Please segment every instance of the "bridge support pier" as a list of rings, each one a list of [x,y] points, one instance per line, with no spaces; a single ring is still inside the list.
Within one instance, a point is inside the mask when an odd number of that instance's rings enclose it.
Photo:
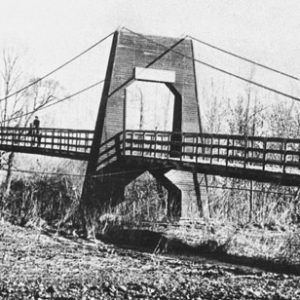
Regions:
[[[208,194],[205,185],[205,175],[201,174],[184,171],[176,170],[171,170],[164,175],[180,192],[180,199],[178,199],[178,192],[176,202],[180,202],[180,219],[186,219],[209,218],[208,198]]]
[[[168,190],[167,216],[172,220],[187,219],[209,218],[208,197],[205,182],[205,175],[194,172],[170,169],[152,170],[148,170],[158,182]],[[116,164],[114,168],[110,168],[102,170],[91,180],[92,183],[89,190],[89,202],[91,205],[90,210],[92,214],[97,212],[98,216],[110,212],[112,207],[114,207],[124,200],[124,191],[126,186],[136,178],[146,171],[147,168],[138,170],[131,168]]]
[[[165,171],[164,171],[158,170],[160,171],[151,171],[151,173],[156,180],[163,186],[167,189],[168,193],[167,208],[167,214],[168,218],[173,219],[179,219],[181,215],[181,190],[171,181],[164,175]]]
[[[97,214],[97,216],[110,212],[113,207],[124,201],[124,193],[126,185],[142,174],[146,170],[124,170],[122,166],[113,167],[101,170],[100,172],[95,173],[93,177],[88,180],[90,181],[86,183],[86,189],[83,193],[83,198],[85,202],[86,206],[89,211],[89,215]]]
[[[207,191],[205,185],[205,175],[197,173],[177,170],[164,171],[160,170],[161,171],[151,171],[152,175],[168,190],[168,217],[172,219],[186,219],[209,218],[208,199]]]

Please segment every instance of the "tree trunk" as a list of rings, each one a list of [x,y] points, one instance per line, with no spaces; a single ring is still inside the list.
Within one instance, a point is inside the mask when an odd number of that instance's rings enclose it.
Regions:
[[[12,175],[12,171],[11,171],[13,163],[14,154],[13,152],[9,154],[9,156],[7,166],[7,172],[4,184],[2,187],[1,194],[1,201],[0,205],[1,209],[0,213],[3,217],[3,215],[6,209],[9,196],[10,192]]]
[[[12,169],[14,156],[14,152],[11,152],[9,155],[8,161],[7,164],[7,172],[4,185],[4,193],[5,197],[9,195],[11,186],[12,173]]]
[[[252,222],[253,220],[253,184],[252,180],[250,180],[250,184],[249,197],[249,222]]]

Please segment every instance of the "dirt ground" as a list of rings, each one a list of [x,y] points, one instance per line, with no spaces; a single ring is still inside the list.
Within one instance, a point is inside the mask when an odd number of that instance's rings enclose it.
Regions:
[[[267,272],[263,270],[216,262],[202,258],[160,255],[121,248],[103,243],[97,240],[85,240],[77,237],[75,233],[69,237],[64,237],[44,229],[18,227],[2,221],[0,225],[0,299],[168,299],[300,299],[300,276]]]

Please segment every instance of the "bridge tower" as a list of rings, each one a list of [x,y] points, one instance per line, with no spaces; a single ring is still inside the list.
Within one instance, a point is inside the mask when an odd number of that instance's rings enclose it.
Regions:
[[[200,116],[196,83],[196,76],[193,58],[193,48],[192,41],[187,39],[177,39],[165,37],[140,35],[126,30],[121,30],[114,33],[102,96],[95,128],[95,134],[88,166],[86,179],[83,190],[83,198],[92,203],[97,202],[98,206],[104,208],[107,204],[114,205],[122,201],[125,186],[147,170],[168,190],[168,216],[174,218],[189,218],[208,217],[208,207],[207,190],[203,185],[206,181],[204,175],[192,171],[184,171],[156,166],[155,161],[151,164],[143,165],[142,161],[137,165],[124,157],[118,157],[120,149],[119,137],[127,130],[174,132],[172,139],[176,140],[176,132],[201,132]],[[125,148],[126,141],[122,141],[123,145]]]

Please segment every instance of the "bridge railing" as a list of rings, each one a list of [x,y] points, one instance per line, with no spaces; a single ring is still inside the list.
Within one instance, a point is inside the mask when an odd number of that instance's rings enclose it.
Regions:
[[[121,154],[121,148],[123,144],[120,139],[123,139],[123,134],[122,132],[110,138],[104,142],[100,144],[99,149],[97,165],[97,168],[102,168],[106,166],[107,164],[111,163],[119,158]]]
[[[114,141],[116,148],[120,155],[151,157],[159,159],[170,159],[175,160],[209,164],[217,164],[225,166],[248,168],[292,173],[299,173],[300,163],[300,139],[289,139],[269,137],[260,137],[235,135],[213,134],[181,133],[150,131],[131,131],[129,130],[118,135],[118,143]]]
[[[0,149],[9,151],[27,150],[33,149],[37,148],[45,150],[62,151],[66,152],[89,153],[91,148],[94,132],[87,130],[60,129],[54,128],[39,128],[38,130],[24,127],[0,127]]]

